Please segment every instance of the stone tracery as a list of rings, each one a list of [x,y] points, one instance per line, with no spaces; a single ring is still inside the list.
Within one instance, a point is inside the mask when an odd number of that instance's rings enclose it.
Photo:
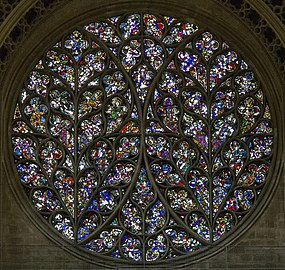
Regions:
[[[208,248],[237,226],[258,200],[267,176],[271,160],[272,140],[272,127],[269,108],[255,75],[238,53],[234,51],[218,37],[190,23],[163,16],[147,14],[131,14],[91,23],[71,33],[47,52],[30,74],[16,106],[13,129],[13,143],[18,172],[23,185],[35,206],[54,228],[66,238],[92,253],[138,261],[153,261],[177,257]],[[254,174],[254,169],[261,171],[258,175]]]

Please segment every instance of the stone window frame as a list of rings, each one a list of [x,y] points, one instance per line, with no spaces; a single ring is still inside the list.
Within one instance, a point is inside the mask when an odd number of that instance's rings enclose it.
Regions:
[[[64,242],[53,235],[46,227],[41,225],[40,215],[36,216],[29,202],[25,205],[20,204],[26,200],[18,185],[14,183],[17,175],[12,165],[13,161],[11,156],[12,150],[11,145],[7,143],[11,137],[11,122],[16,94],[27,75],[26,71],[32,69],[41,54],[54,44],[62,32],[69,33],[75,26],[99,17],[104,13],[104,17],[118,14],[123,12],[130,13],[138,11],[143,12],[167,14],[181,18],[189,19],[193,22],[203,26],[211,25],[211,28],[235,49],[243,54],[247,61],[259,78],[264,86],[263,90],[268,99],[271,109],[275,140],[273,150],[275,156],[271,168],[271,174],[267,177],[272,179],[270,187],[250,219],[243,224],[244,229],[234,233],[223,242],[223,247],[212,248],[209,254],[201,254],[191,260],[187,259],[178,261],[177,265],[181,266],[202,260],[217,253],[226,245],[231,245],[247,231],[264,211],[272,199],[282,173],[284,161],[284,121],[283,83],[284,81],[282,72],[276,72],[276,67],[271,55],[266,49],[263,42],[257,37],[242,19],[223,8],[213,14],[213,5],[219,5],[213,0],[205,0],[205,6],[199,6],[199,1],[194,1],[190,4],[179,1],[167,1],[163,3],[156,1],[148,1],[143,3],[138,1],[110,1],[106,3],[100,0],[95,4],[92,0],[83,1],[73,1],[68,4],[60,6],[34,26],[31,33],[26,37],[13,55],[1,76],[2,116],[1,136],[4,176],[2,180],[8,182],[15,198],[23,211],[40,230],[51,239],[76,256],[100,265],[99,261],[95,262],[92,256],[82,256],[75,250],[66,246]],[[64,16],[60,16],[62,11],[67,9]],[[169,14],[169,6],[171,6],[171,14]],[[228,18],[229,23],[225,24]],[[214,20],[212,15],[216,16]]]

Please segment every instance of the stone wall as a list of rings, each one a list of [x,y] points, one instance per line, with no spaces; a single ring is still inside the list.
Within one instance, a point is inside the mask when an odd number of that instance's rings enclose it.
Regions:
[[[60,31],[62,19],[68,29],[92,15],[91,9],[100,8],[105,4],[106,13],[124,10],[160,10],[159,1],[103,1],[73,0],[69,1],[61,0],[56,1],[48,0],[26,0],[18,1],[0,0],[1,19],[0,32],[0,85],[1,97],[0,101],[1,115],[1,171],[0,194],[0,269],[10,270],[17,269],[100,269],[100,268],[75,256],[48,238],[33,221],[21,206],[11,185],[13,178],[8,157],[9,131],[9,116],[11,97],[9,85],[13,88],[9,78],[19,78],[18,86],[22,84],[24,73],[20,76],[14,74],[20,65],[28,69],[34,64],[26,62],[33,53],[37,56],[38,52],[42,51],[53,43]],[[227,22],[236,33],[240,32],[240,42],[236,48],[241,48],[245,33],[252,33],[251,38],[248,34],[248,43],[253,44],[258,39],[261,45],[257,49],[254,59],[260,58],[260,67],[268,66],[266,73],[274,73],[275,94],[267,93],[269,100],[272,96],[272,103],[278,113],[275,120],[279,145],[274,149],[278,150],[276,171],[272,174],[278,181],[270,202],[265,209],[260,212],[260,216],[248,231],[228,246],[224,246],[222,251],[184,268],[187,269],[285,269],[285,209],[284,128],[284,92],[285,83],[284,79],[285,41],[284,18],[281,11],[285,6],[285,2],[279,2],[274,8],[274,1],[250,0],[246,1],[240,0],[210,0],[190,1],[186,3],[182,1],[168,0],[161,4],[165,11],[167,3],[178,14],[180,10],[185,17],[185,6],[197,13],[205,13],[204,23],[214,25],[220,33],[227,30],[221,26]],[[41,34],[45,28],[47,32],[57,28],[57,23],[60,27],[48,36],[46,45],[41,43]],[[264,29],[271,29],[274,37],[271,43],[264,40]],[[38,47],[25,58],[23,58],[26,48]],[[172,269],[171,265],[165,265],[164,269]],[[259,18],[255,25],[254,13]],[[229,30],[224,35],[231,35]],[[265,58],[268,62],[261,64]],[[237,34],[235,42],[239,42]],[[245,47],[245,53],[249,53]],[[111,7],[116,4],[115,8]]]

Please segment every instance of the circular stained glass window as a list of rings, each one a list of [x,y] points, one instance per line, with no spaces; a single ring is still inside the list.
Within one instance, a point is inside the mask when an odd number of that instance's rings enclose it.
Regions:
[[[114,261],[150,263],[173,260],[210,250],[233,233],[254,211],[266,186],[272,156],[273,134],[270,110],[257,77],[238,52],[234,50],[218,36],[192,23],[165,16],[135,13],[91,22],[67,34],[45,53],[28,75],[19,95],[15,109],[12,130],[12,141],[16,166],[22,187],[34,208],[54,232],[80,251],[94,255],[94,261],[99,255],[107,260],[112,257]]]

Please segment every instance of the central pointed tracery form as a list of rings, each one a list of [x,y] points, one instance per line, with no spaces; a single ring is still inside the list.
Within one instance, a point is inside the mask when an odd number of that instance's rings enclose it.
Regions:
[[[141,263],[170,259],[185,255],[190,255],[213,247],[230,234],[247,217],[258,200],[266,181],[272,157],[273,132],[269,108],[257,78],[241,56],[218,37],[190,23],[165,16],[146,14],[133,14],[109,18],[79,27],[48,50],[30,73],[18,98],[14,116],[12,141],[17,170],[24,189],[36,209],[57,232],[80,249],[90,253],[113,257],[119,260],[133,260]]]

